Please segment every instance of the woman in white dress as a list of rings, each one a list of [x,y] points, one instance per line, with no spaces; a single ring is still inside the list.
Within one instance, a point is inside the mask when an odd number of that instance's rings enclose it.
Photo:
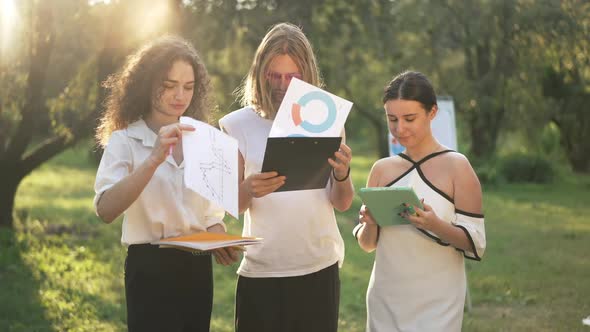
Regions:
[[[375,261],[367,293],[367,331],[461,331],[466,288],[464,257],[480,261],[486,245],[481,187],[477,177],[466,157],[441,145],[431,133],[431,123],[438,111],[435,92],[427,78],[419,72],[404,72],[393,79],[385,88],[383,100],[391,134],[406,148],[404,153],[379,160],[373,165],[366,187],[411,186],[423,201],[424,210],[414,206],[415,214],[401,213],[411,224],[381,227],[364,205],[359,212],[359,225],[353,230],[361,248],[368,252],[376,250]]]

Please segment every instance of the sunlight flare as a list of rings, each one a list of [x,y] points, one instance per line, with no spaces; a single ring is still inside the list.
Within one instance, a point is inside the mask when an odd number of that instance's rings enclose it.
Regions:
[[[159,30],[168,23],[170,12],[169,4],[165,1],[154,1],[148,6],[143,6],[136,17],[137,20],[136,25],[136,33],[139,38],[144,38],[153,34]]]
[[[15,31],[15,27],[17,22],[18,16],[14,0],[0,0],[0,50],[3,55],[9,46],[10,46],[14,39]]]

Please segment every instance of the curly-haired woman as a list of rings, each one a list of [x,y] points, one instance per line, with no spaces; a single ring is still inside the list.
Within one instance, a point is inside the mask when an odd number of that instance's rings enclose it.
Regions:
[[[125,268],[125,284],[127,307],[127,322],[129,331],[209,331],[213,291],[212,264],[210,255],[196,255],[175,249],[160,248],[149,243],[165,237],[178,236],[201,231],[225,232],[223,221],[224,211],[187,188],[183,182],[183,166],[182,131],[193,131],[193,127],[179,123],[179,117],[185,115],[206,122],[212,105],[209,99],[210,80],[206,70],[195,49],[186,41],[178,37],[162,37],[144,46],[128,58],[121,71],[113,75],[104,83],[109,92],[106,102],[106,110],[97,129],[97,140],[105,149],[96,177],[94,205],[98,216],[106,223],[110,223],[124,213],[121,243],[128,247]],[[231,253],[221,249],[214,252],[217,262],[226,265],[238,259]]]

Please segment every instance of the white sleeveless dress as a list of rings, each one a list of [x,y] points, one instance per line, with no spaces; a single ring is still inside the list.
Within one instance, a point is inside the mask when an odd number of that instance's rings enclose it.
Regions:
[[[485,244],[485,233],[483,229],[483,215],[464,213],[456,210],[452,199],[431,184],[420,169],[420,164],[431,158],[452,150],[447,150],[430,155],[418,162],[413,161],[407,156],[400,153],[401,157],[413,163],[412,167],[397,179],[391,182],[388,186],[408,186],[414,189],[419,198],[424,198],[426,204],[431,206],[439,218],[464,230],[472,244],[473,252],[464,252],[443,242],[434,234],[418,229],[412,225],[387,226],[380,228],[374,265],[367,293],[367,331],[376,332],[410,331],[423,332],[448,332],[461,330],[466,289],[466,278],[464,264],[464,257],[480,260]]]

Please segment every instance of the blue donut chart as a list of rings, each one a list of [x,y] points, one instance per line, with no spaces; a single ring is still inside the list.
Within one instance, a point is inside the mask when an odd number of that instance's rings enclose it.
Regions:
[[[336,119],[337,111],[336,106],[334,102],[330,96],[321,91],[312,91],[307,93],[300,98],[297,103],[302,106],[306,106],[309,102],[317,100],[323,102],[326,106],[328,111],[328,115],[322,123],[318,124],[314,124],[308,121],[304,120],[295,124],[301,126],[305,130],[312,133],[320,133],[325,131],[331,127],[335,123]],[[294,121],[296,118],[301,119],[300,114],[292,114]]]

